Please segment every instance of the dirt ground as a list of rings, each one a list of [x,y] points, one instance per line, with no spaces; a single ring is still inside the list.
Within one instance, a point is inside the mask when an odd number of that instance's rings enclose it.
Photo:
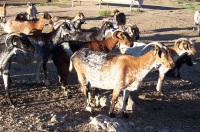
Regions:
[[[200,47],[200,39],[199,37],[193,21],[194,10],[190,10],[178,8],[178,4],[169,0],[145,0],[141,13],[136,11],[136,7],[135,5],[132,12],[129,11],[129,5],[113,4],[109,4],[109,8],[106,3],[102,8],[108,8],[112,11],[117,9],[125,13],[127,17],[127,24],[135,24],[139,27],[141,36],[139,41],[149,43],[147,42],[157,41],[162,42],[165,44],[173,44],[177,38],[188,37],[195,40],[196,42],[195,46],[197,50],[197,54],[191,58],[194,64],[193,67],[183,66],[181,70],[181,79],[169,77],[166,77],[163,89],[164,95],[159,95],[155,89],[157,83],[158,73],[151,73],[146,76],[139,90],[131,93],[131,97],[135,102],[135,107],[134,111],[129,111],[129,119],[121,119],[125,122],[133,121],[135,126],[132,126],[131,131],[147,132],[152,131],[157,132],[200,132],[200,85],[199,81],[200,71],[199,65],[200,61],[200,55],[199,51]],[[91,116],[96,116],[99,114],[103,114],[108,115],[108,108],[94,108],[95,113],[92,115],[85,111],[85,100],[78,87],[77,77],[75,72],[71,73],[68,79],[68,86],[72,95],[72,99],[67,99],[61,92],[58,81],[57,73],[52,61],[49,61],[48,66],[48,77],[51,84],[49,87],[45,87],[43,83],[37,84],[35,82],[36,63],[26,65],[12,64],[11,71],[11,76],[16,85],[10,88],[11,98],[15,101],[16,107],[15,109],[10,108],[5,97],[5,92],[2,85],[2,89],[0,93],[0,131],[4,132],[33,131],[41,132],[46,131],[95,131],[94,127],[89,124]],[[82,2],[81,7],[77,1],[74,8],[71,7],[71,3],[64,4],[57,6],[38,6],[37,8],[39,12],[48,11],[51,15],[72,16],[81,11],[85,14],[87,23],[82,28],[88,28],[96,26],[100,27],[104,18],[98,17],[98,4],[94,2]],[[7,9],[8,19],[13,19],[16,14],[25,11],[27,7],[25,5],[21,6],[13,6],[9,5]],[[56,116],[56,120],[51,119]],[[120,113],[117,109],[116,113]],[[41,79],[43,76],[41,73]]]

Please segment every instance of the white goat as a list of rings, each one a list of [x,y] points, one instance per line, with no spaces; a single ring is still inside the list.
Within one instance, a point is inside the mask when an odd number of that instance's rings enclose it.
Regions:
[[[28,15],[28,16],[29,21],[32,17],[32,19],[36,19],[37,10],[35,6],[35,4],[29,2],[27,3],[28,7],[27,11]]]
[[[200,11],[196,11],[194,14],[194,25],[197,26],[198,33],[200,36]]]

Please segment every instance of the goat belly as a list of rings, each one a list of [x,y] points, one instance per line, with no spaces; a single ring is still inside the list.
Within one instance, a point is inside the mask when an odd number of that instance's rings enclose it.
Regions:
[[[103,68],[100,68],[99,70],[91,68],[86,67],[86,69],[87,69],[85,73],[87,82],[89,82],[91,86],[92,87],[96,87],[102,89],[114,89],[116,85],[116,84],[120,83],[118,82],[119,80],[119,74],[116,72],[112,72],[116,70],[109,69],[112,71],[107,72],[109,71],[102,71]]]
[[[83,68],[84,74],[86,81],[86,82],[90,83],[92,87],[95,87],[103,89],[114,89],[115,85],[117,84],[119,79],[119,74],[115,71],[119,68],[117,66],[113,67],[114,66],[110,63],[113,61],[108,61],[113,57],[111,56],[116,56],[111,54],[106,54],[102,52],[89,50],[84,50],[84,49],[77,52],[76,53],[74,57],[79,60],[80,63],[76,64],[74,64],[75,69],[79,69],[81,64],[81,68]]]

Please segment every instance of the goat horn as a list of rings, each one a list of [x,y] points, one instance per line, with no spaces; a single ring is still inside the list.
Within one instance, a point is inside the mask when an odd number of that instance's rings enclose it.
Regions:
[[[12,41],[10,40],[14,37],[12,36],[17,36],[22,38],[26,36],[25,34],[18,32],[16,33],[12,33],[7,35],[5,42],[5,45],[8,46],[8,41]]]
[[[151,45],[156,45],[161,48],[164,49],[162,48],[167,49],[165,48],[167,47],[163,46],[164,45],[158,42],[152,42],[146,45],[145,46],[142,50],[143,50],[147,47]]]
[[[181,41],[185,41],[183,40],[188,41],[188,39],[186,38],[179,38],[179,39],[175,41],[175,45],[178,44],[178,48],[181,49],[179,48],[180,44],[179,42]]]
[[[113,36],[115,32],[119,31],[124,32],[124,31],[120,29],[117,29],[113,31],[112,34],[112,38],[115,38]]]
[[[175,44],[179,42],[180,41],[185,40],[189,40],[186,38],[179,38],[179,39],[175,41]]]

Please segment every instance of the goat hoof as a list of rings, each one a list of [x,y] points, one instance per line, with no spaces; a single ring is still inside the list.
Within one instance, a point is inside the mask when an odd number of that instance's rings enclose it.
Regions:
[[[10,106],[9,107],[13,109],[15,108],[15,107],[14,103],[10,103]]]
[[[13,110],[15,107],[14,105],[10,105],[10,106]]]
[[[72,97],[72,95],[65,91],[64,93],[64,97],[65,96],[69,99],[73,98]]]
[[[116,118],[116,115],[114,113],[110,113],[109,116],[112,118]]]
[[[45,86],[49,86],[50,84],[48,80],[46,80],[44,81],[45,85]]]
[[[121,114],[122,119],[123,118],[129,118],[129,115],[127,113],[123,112]]]
[[[164,95],[162,91],[157,91],[157,95],[159,96],[163,96]]]
[[[71,96],[73,95],[69,94],[67,95],[66,95],[68,99],[71,99],[73,97]]]
[[[92,115],[93,111],[92,113],[92,108],[90,106],[86,106],[86,111],[89,111]]]

